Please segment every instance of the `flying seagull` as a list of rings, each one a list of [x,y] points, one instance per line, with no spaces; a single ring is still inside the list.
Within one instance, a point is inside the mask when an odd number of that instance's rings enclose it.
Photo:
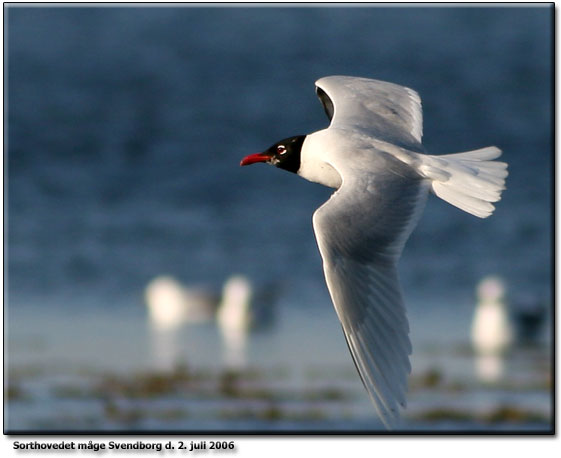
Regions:
[[[330,121],[329,127],[314,133],[286,138],[274,144],[264,152],[247,156],[241,162],[241,166],[262,162],[293,172],[308,180],[336,189],[329,199],[313,214],[313,227],[322,258],[326,282],[352,356],[363,383],[382,421],[387,428],[394,428],[399,422],[401,408],[406,406],[407,377],[411,369],[409,357],[412,351],[408,324],[396,267],[405,243],[418,221],[430,190],[440,198],[461,209],[480,218],[487,218],[494,210],[493,202],[499,201],[508,174],[506,163],[495,161],[501,154],[501,150],[493,146],[467,152],[436,156],[426,154],[422,144],[422,114],[420,97],[415,90],[387,82],[347,76],[328,76],[316,81],[316,92]]]

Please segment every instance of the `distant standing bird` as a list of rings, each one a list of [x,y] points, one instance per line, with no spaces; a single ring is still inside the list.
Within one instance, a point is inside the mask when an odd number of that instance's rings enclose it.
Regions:
[[[145,289],[145,301],[147,306],[150,329],[150,341],[155,365],[161,370],[171,370],[179,362],[182,349],[180,335],[181,328],[188,323],[195,324],[211,321],[214,317],[214,313],[216,308],[217,298],[205,291],[185,287],[172,277],[168,276],[159,276],[152,280]]]
[[[162,329],[172,329],[180,327],[187,323],[197,323],[209,321],[213,319],[218,298],[214,295],[205,291],[186,287],[170,276],[159,276],[152,280],[145,289],[145,298],[149,313],[150,321],[155,327]]]
[[[505,286],[503,282],[500,278],[493,276],[487,276],[477,285],[477,302],[474,314],[471,333],[474,350],[479,354],[499,354],[505,351],[512,344],[514,336],[505,299]]]
[[[250,314],[253,291],[251,284],[247,278],[239,274],[228,279],[223,286],[222,297],[217,310],[217,322],[222,329],[234,329],[246,332],[251,324],[251,316]]]
[[[499,200],[507,172],[505,163],[493,161],[502,153],[496,146],[468,152],[438,156],[427,155],[421,143],[422,131],[422,113],[419,95],[412,89],[386,82],[346,76],[329,76],[316,81],[316,92],[330,121],[330,127],[311,134],[289,137],[274,144],[264,152],[247,156],[241,161],[241,165],[263,162],[297,174],[306,179],[338,190],[313,214],[313,225],[322,259],[327,285],[354,361],[366,389],[384,424],[390,428],[399,421],[399,406],[406,407],[407,374],[411,369],[408,356],[411,352],[408,323],[397,275],[397,263],[405,243],[420,218],[429,190],[456,207],[481,218],[489,216],[495,208],[491,203]]]
[[[227,280],[223,287],[222,298],[216,314],[217,323],[223,338],[226,364],[231,367],[238,368],[244,366],[247,361],[247,340],[250,332],[262,329],[268,329],[274,324],[274,309],[278,291],[278,287],[271,285],[267,285],[256,291],[247,277],[240,275],[234,275]]]

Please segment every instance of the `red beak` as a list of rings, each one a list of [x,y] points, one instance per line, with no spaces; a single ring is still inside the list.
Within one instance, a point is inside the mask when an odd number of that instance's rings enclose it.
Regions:
[[[242,159],[241,164],[239,165],[244,166],[259,162],[266,162],[271,159],[271,156],[267,154],[263,153],[259,153],[255,154],[249,155]]]

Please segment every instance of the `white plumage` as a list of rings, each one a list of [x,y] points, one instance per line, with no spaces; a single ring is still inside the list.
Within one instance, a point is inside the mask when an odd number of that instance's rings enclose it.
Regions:
[[[229,278],[224,284],[222,298],[217,311],[217,322],[222,329],[238,330],[242,332],[247,332],[251,323],[251,316],[252,286],[246,277],[240,275],[236,275]]]
[[[499,278],[494,276],[490,276],[485,278],[477,285],[477,302],[471,332],[474,349],[478,354],[485,355],[494,355],[499,354],[504,351],[512,344],[514,335],[505,301],[505,287],[503,281]]]
[[[500,200],[501,193],[504,188],[504,180],[508,174],[505,163],[493,161],[501,155],[501,150],[495,147],[488,147],[473,151],[440,156],[426,156],[423,163],[419,168],[420,172],[432,181],[432,191],[439,197],[453,205],[467,212],[479,217],[484,218],[492,214],[495,207],[490,203]]]
[[[147,285],[145,292],[145,299],[148,309],[151,324],[163,330],[180,328],[186,323],[198,323],[208,321],[212,319],[215,312],[217,299],[211,294],[198,289],[188,288],[184,286],[172,277],[163,275],[155,278]]]
[[[360,78],[334,76],[323,78],[316,82],[322,101],[329,99],[332,105],[332,116],[329,128],[307,136],[302,148],[302,162],[304,166],[298,173],[303,177],[329,186],[338,183],[333,178],[335,171],[341,184],[328,201],[314,213],[313,222],[317,240],[323,260],[327,284],[350,349],[364,384],[385,425],[392,428],[399,420],[399,406],[406,406],[407,376],[411,369],[408,356],[411,352],[408,322],[399,284],[396,266],[404,245],[422,213],[429,189],[448,202],[478,217],[488,217],[495,207],[490,203],[499,200],[507,173],[506,164],[492,161],[500,155],[499,148],[491,147],[463,153],[441,156],[426,155],[421,144],[422,130],[422,115],[420,98],[415,91],[394,84]],[[324,163],[331,168],[324,181],[318,175],[317,163]]]
[[[327,285],[354,361],[364,384],[382,420],[387,427],[395,426],[399,419],[399,408],[406,406],[407,376],[411,369],[409,358],[411,347],[408,324],[397,273],[397,263],[405,243],[417,223],[425,204],[429,190],[456,207],[481,218],[489,216],[494,209],[492,202],[499,201],[507,174],[505,163],[493,161],[501,154],[498,148],[490,147],[468,152],[438,156],[427,155],[422,145],[422,114],[420,97],[414,90],[390,83],[368,79],[343,76],[329,76],[316,81],[316,91],[331,122],[328,128],[305,136],[300,148],[299,167],[295,167],[294,156],[302,137],[292,137],[275,144],[267,152],[245,157],[241,165],[266,162],[297,173],[304,178],[338,190],[313,214],[313,225],[323,264]]]

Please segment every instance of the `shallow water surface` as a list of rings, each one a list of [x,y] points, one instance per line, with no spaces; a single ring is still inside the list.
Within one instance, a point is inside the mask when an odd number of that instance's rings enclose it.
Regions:
[[[227,430],[316,431],[339,430],[383,431],[353,365],[338,323],[333,313],[326,320],[291,307],[282,308],[273,329],[243,335],[243,345],[232,346],[213,322],[167,331],[153,329],[140,303],[138,308],[122,308],[115,312],[105,309],[95,313],[51,307],[48,315],[23,307],[10,316],[7,426],[8,430],[89,430],[176,431]],[[478,357],[474,356],[466,342],[457,348],[451,341],[444,347],[441,340],[413,337],[414,350],[408,409],[404,413],[403,430],[519,430],[548,431],[551,414],[551,366],[545,347],[518,349],[506,356],[486,363],[494,366],[492,380],[477,377]],[[423,322],[412,317],[412,325],[422,326]]]

